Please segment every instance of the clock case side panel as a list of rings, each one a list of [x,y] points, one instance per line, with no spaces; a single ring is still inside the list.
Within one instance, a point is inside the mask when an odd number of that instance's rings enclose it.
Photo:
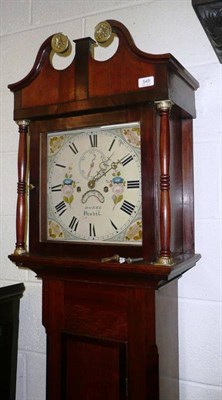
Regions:
[[[158,161],[156,158],[157,145],[156,126],[156,114],[153,106],[148,104],[136,107],[121,109],[114,111],[83,115],[78,117],[60,118],[31,122],[30,127],[30,182],[35,187],[30,193],[29,234],[29,254],[38,254],[50,256],[84,258],[88,257],[95,259],[105,257],[109,257],[115,254],[126,257],[141,257],[149,261],[153,261],[158,253],[157,242],[157,226],[158,222],[156,216],[157,210],[156,185],[157,167]],[[93,244],[58,242],[53,243],[45,240],[41,240],[40,229],[41,231],[40,219],[45,219],[46,213],[46,155],[44,141],[43,142],[41,151],[41,137],[44,138],[46,133],[88,127],[115,124],[128,123],[131,122],[140,122],[142,135],[141,155],[142,159],[142,202],[143,224],[144,230],[142,246],[125,245],[97,244]]]
[[[191,118],[182,118],[180,108],[174,107],[171,114],[170,121],[170,192],[171,214],[171,251],[174,258],[182,254],[194,255],[194,190],[193,167],[193,123]]]
[[[174,105],[170,113],[169,124],[170,139],[169,162],[169,173],[170,215],[170,249],[173,259],[179,259],[188,255],[193,256],[195,251],[194,242],[194,188],[193,165],[193,120],[186,114],[185,118],[182,110]],[[156,188],[156,216],[158,223],[156,225],[156,246],[159,252],[161,247],[160,240],[160,182],[161,178],[160,163],[157,161],[155,170],[157,183]],[[159,150],[160,132],[160,117],[157,111],[155,120],[156,138],[157,143],[156,150],[156,159],[159,160],[160,156]]]
[[[170,194],[171,216],[171,251],[173,254],[175,256],[183,252],[183,217],[182,219],[183,211],[183,192],[182,169],[182,139],[181,124],[181,120],[176,117],[171,116],[170,123],[170,169],[169,173],[170,177]]]

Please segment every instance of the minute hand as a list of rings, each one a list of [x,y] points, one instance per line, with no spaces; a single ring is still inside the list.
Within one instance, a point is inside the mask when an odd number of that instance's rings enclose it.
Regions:
[[[107,174],[110,170],[114,169],[115,170],[117,168],[118,164],[119,164],[128,156],[124,156],[119,160],[115,162],[112,162],[110,168],[105,171],[99,171],[88,183],[88,187],[92,189],[93,188],[95,187],[95,182],[99,180],[102,177]]]

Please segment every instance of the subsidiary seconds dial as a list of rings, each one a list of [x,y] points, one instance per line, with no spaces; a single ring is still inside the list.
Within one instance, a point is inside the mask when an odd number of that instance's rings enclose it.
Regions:
[[[82,130],[76,130],[60,133],[48,133],[48,181],[47,236],[48,240],[57,240],[101,243],[105,241],[109,243],[134,244],[142,244],[141,192],[141,168],[140,145],[140,131],[138,123],[98,128],[89,128]]]

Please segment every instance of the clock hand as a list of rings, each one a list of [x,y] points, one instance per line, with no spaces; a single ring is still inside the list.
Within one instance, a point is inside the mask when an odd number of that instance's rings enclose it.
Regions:
[[[89,177],[92,170],[95,165],[95,162],[94,162],[96,158],[96,154],[93,154],[94,157],[93,158],[91,162],[89,171],[88,172],[87,177]]]
[[[101,169],[98,173],[94,178],[95,181],[98,181],[102,176],[106,175],[106,173],[113,169],[116,169],[118,165],[121,161],[116,161],[118,162],[112,162],[110,168],[104,171],[103,169],[101,172]]]
[[[110,170],[114,169],[115,170],[120,162],[126,157],[121,158],[123,159],[116,161],[118,162],[113,162],[111,163],[111,167],[108,169],[104,171],[105,170],[100,170],[88,183],[88,187],[91,189],[95,187],[95,185],[96,181],[97,181],[102,177],[107,174]]]
[[[89,180],[88,185],[88,186],[90,190],[89,192],[87,191],[82,197],[82,201],[84,204],[85,196],[89,193],[96,192],[92,190],[96,187],[95,186],[96,182],[105,175],[111,170],[113,169],[115,170],[120,163],[127,157],[128,157],[128,155],[123,157],[120,160],[111,162],[111,165],[109,169],[105,169],[100,167],[100,169],[97,173],[93,178]],[[109,161],[112,156],[112,155],[105,161],[103,161],[99,164],[103,164],[107,165],[108,167],[108,164],[105,164],[108,160]]]
[[[99,172],[101,171],[105,171],[108,167],[109,166],[108,161],[110,161],[113,155],[113,152],[106,160],[102,160],[99,164]]]
[[[108,158],[104,160],[99,163],[99,170],[94,177],[92,177],[88,183],[88,187],[91,189],[93,189],[95,186],[95,181],[98,180],[101,174],[102,173],[107,172],[107,168],[109,167],[108,160],[109,162],[113,155],[112,153]],[[89,178],[90,173],[89,173],[87,175]],[[92,168],[91,167],[90,171],[91,173]],[[92,166],[91,164],[90,166]]]

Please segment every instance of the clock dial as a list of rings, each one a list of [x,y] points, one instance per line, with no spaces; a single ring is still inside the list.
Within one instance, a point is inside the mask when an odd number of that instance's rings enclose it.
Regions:
[[[48,166],[48,179],[47,239],[50,240],[101,242],[142,245],[141,189],[140,127],[138,123],[129,124],[110,126],[99,128],[90,128],[59,133],[49,133],[47,146],[48,150],[47,162]]]

